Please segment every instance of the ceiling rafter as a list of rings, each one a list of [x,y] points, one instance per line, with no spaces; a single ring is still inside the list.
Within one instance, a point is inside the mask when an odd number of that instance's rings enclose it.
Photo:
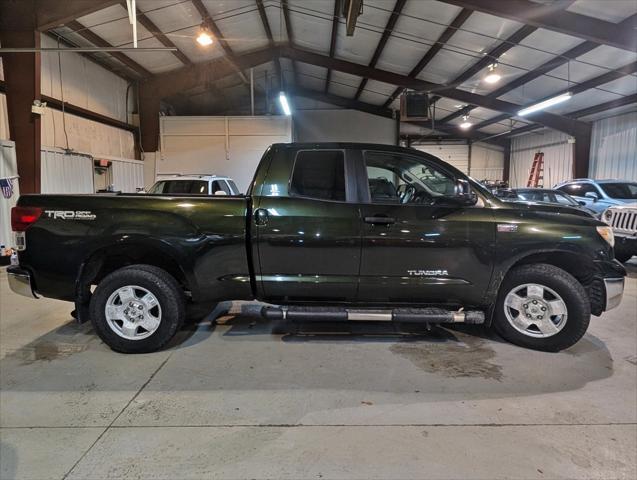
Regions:
[[[598,43],[587,41],[579,44],[560,55],[552,58],[543,64],[529,71],[523,75],[488,94],[487,96],[495,98],[499,97],[538,78],[543,75],[599,47]],[[461,113],[458,116],[467,114],[477,107],[472,105],[463,108]],[[633,15],[619,24],[626,25],[636,19],[637,15]],[[505,114],[504,116],[499,116],[495,123],[508,118]],[[442,120],[446,122],[455,117],[450,116]]]
[[[473,12],[468,9],[462,9],[452,22],[440,36],[434,44],[430,47],[426,53],[409,74],[410,77],[417,77],[422,71],[451,38],[470,16]],[[386,109],[404,90],[404,88],[398,86],[383,105]]]
[[[334,8],[332,20],[332,25],[331,29],[330,42],[329,57],[333,58],[335,54],[336,43],[339,21],[339,0],[334,0]],[[331,79],[331,69],[328,68],[326,77],[324,90],[326,93],[329,91],[329,87]]]
[[[61,25],[65,25],[74,20],[119,3],[122,0],[67,0],[63,1],[37,0],[35,8],[37,19],[37,27],[39,31],[46,31]]]
[[[527,0],[441,0],[446,3],[517,21],[521,23],[551,30],[576,37],[602,45],[607,45],[626,50],[633,51],[637,50],[637,38],[634,32],[634,25],[629,26],[617,24],[589,16],[560,9],[560,4],[555,5],[551,3],[546,4],[538,3]]]
[[[288,47],[280,47],[282,56],[302,62],[333,69],[391,84],[420,91],[437,91],[443,96],[469,104],[475,104],[487,109],[499,111],[514,115],[521,109],[520,105],[454,88],[446,88],[442,85],[388,71],[329,57],[312,52]],[[581,131],[588,130],[588,124],[546,112],[541,112],[535,115],[535,120],[547,126],[566,133],[575,134]]]
[[[137,9],[136,16],[138,22],[166,47],[178,49],[172,52],[172,54],[185,65],[192,65],[192,61],[181,51],[178,48],[155,24],[149,17],[144,14],[141,10]],[[119,1],[124,8],[127,8],[126,0]]]
[[[567,88],[535,101],[529,104],[535,104],[552,97],[565,93],[570,92],[574,95],[578,94],[632,74],[637,72],[637,62],[633,62],[615,70],[609,71],[603,74]],[[480,129],[493,124],[498,123],[511,117],[513,115],[502,114],[474,125],[474,129]]]
[[[66,26],[72,29],[74,33],[79,35],[97,47],[110,48],[114,46],[76,20],[71,21],[66,23]],[[111,56],[121,62],[134,71],[142,78],[152,76],[152,73],[122,52],[110,52]]]
[[[291,91],[296,95],[327,103],[344,108],[356,110],[375,115],[390,119],[394,118],[394,112],[390,109],[382,106],[370,104],[356,99],[344,97],[311,89],[304,88],[297,86]],[[477,132],[460,132],[446,126],[440,129],[436,126],[432,130],[472,140],[481,140],[491,136]],[[431,124],[428,122],[405,122],[420,126],[431,130]]]
[[[460,85],[471,78],[489,65],[497,62],[500,56],[515,46],[538,29],[536,27],[525,25],[516,31],[487,53],[479,60],[472,65],[451,81],[450,84],[455,85]],[[470,111],[472,106],[467,106],[461,110],[453,113],[442,119],[441,123],[446,123],[453,119],[466,114]],[[431,102],[438,101],[441,97],[437,96],[431,99]]]
[[[295,46],[294,37],[289,11],[288,0],[281,0],[281,6],[283,14],[288,41],[289,45],[293,47]],[[292,70],[295,84],[298,84],[298,77],[295,62],[291,62],[292,66]]]
[[[204,23],[212,32],[225,54],[225,60],[232,65],[244,84],[248,85],[249,81],[241,69],[236,65],[236,57],[232,49],[222,34],[216,23],[210,15],[202,0],[191,0],[191,2],[201,16]]]
[[[369,67],[375,67],[389,39],[407,0],[397,0],[393,10],[391,13],[385,28],[377,46],[369,63]],[[360,83],[358,88],[355,94],[354,99],[358,100],[368,82],[368,78],[364,78]]]
[[[269,48],[273,49],[275,48],[275,44],[272,32],[269,23],[266,10],[262,0],[256,0],[257,5],[259,14],[269,43]],[[278,80],[280,83],[280,88],[283,88],[283,81],[280,60],[277,56],[274,59],[275,66],[277,73]]]

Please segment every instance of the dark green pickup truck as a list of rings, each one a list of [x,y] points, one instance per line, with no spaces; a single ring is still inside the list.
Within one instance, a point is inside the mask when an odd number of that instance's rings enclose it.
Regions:
[[[274,144],[265,152],[246,196],[228,197],[144,195],[22,195],[11,216],[19,247],[19,265],[8,269],[10,285],[16,293],[73,301],[79,322],[91,320],[99,336],[116,352],[149,352],[163,347],[186,320],[189,312],[210,311],[219,300],[259,300],[272,304],[262,310],[265,318],[289,321],[346,321],[369,320],[431,324],[459,322],[492,325],[508,340],[523,346],[554,352],[572,345],[584,335],[591,317],[616,306],[622,298],[625,270],[614,258],[612,228],[573,208],[503,202],[461,172],[431,155],[405,148],[368,144],[331,143],[327,144]]]

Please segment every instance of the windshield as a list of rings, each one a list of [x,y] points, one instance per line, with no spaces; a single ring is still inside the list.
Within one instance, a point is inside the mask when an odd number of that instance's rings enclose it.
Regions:
[[[600,183],[599,185],[606,194],[610,197],[616,199],[637,199],[637,183]]]
[[[149,191],[150,194],[207,194],[207,182],[200,180],[168,180],[156,182]]]

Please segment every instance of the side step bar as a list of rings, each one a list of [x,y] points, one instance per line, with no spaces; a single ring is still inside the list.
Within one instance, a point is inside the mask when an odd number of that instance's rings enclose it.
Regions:
[[[389,310],[359,309],[354,309],[334,307],[276,307],[264,306],[261,311],[262,316],[269,320],[286,320],[304,322],[320,322],[357,321],[390,321],[402,323],[429,323],[434,324],[447,323],[484,324],[485,314],[481,311],[452,311],[439,308],[397,308]]]

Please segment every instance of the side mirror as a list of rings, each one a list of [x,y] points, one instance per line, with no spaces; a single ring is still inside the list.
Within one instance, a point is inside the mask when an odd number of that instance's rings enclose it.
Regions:
[[[586,194],[585,192],[585,197],[588,198],[592,199],[593,203],[594,202],[598,201],[599,197],[597,193],[593,192],[587,192]]]
[[[214,192],[215,197],[216,196],[226,195],[228,194],[224,191],[222,190],[218,190]]]
[[[473,191],[468,180],[464,179],[457,179],[454,188],[454,194],[440,197],[439,196],[440,202],[460,206],[471,206],[477,204],[477,195]]]

